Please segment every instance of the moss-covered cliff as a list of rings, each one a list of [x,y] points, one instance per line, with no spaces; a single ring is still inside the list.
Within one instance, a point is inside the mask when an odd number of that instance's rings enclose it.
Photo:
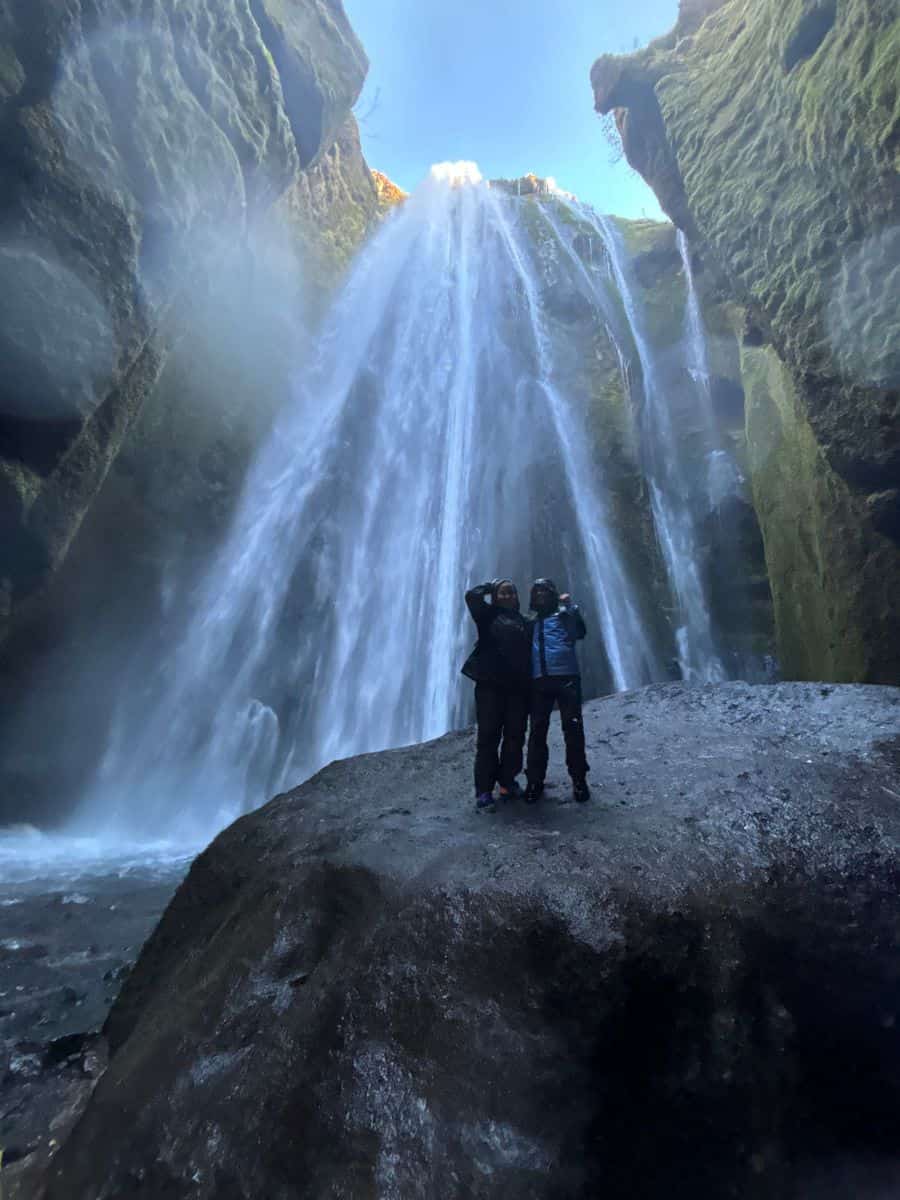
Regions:
[[[378,200],[351,111],[366,72],[366,59],[338,0],[162,0],[150,14],[135,0],[22,5],[0,2],[0,361],[0,711],[0,811],[41,820],[45,804],[76,789],[105,737],[118,658],[136,644],[168,602],[170,577],[189,580],[227,524],[251,456],[304,359],[303,327],[320,309],[343,267],[378,215]],[[96,695],[96,719],[72,733],[68,697],[75,679]],[[45,753],[48,723],[58,730],[53,760]]]
[[[782,668],[798,677],[895,680],[900,606],[861,602],[859,580],[878,579],[876,594],[900,594],[900,181],[899,12],[890,0],[712,0],[705,4],[685,4],[674,32],[629,58],[600,58],[591,71],[597,109],[616,112],[628,158],[653,186],[665,208],[701,251],[744,311],[746,386],[755,396],[750,437],[756,498],[774,591]],[[790,471],[773,469],[766,447],[782,435],[807,441],[807,452],[794,454]],[[818,569],[808,574],[809,553],[792,558],[783,533],[796,529],[795,546],[816,546]],[[804,623],[791,614],[805,590],[817,620]],[[769,344],[788,374],[783,377],[768,354],[761,374],[754,348]],[[787,388],[794,416],[785,424]]]
[[[253,244],[278,198],[290,191],[298,241],[285,252],[316,259],[312,283],[319,283],[326,266],[345,258],[376,212],[376,198],[349,113],[363,82],[367,61],[338,0],[224,0],[165,0],[149,9],[133,0],[57,5],[38,0],[32,4],[0,3],[0,325],[4,377],[0,389],[0,629],[43,588],[64,557],[158,379],[171,346],[191,340],[194,308],[217,273],[233,271]]]
[[[879,500],[858,495],[830,467],[817,440],[791,376],[771,346],[744,346],[741,358],[747,398],[747,431],[753,488],[770,570],[783,674],[797,678],[824,678],[843,681],[893,682],[900,678],[900,639],[895,636],[898,606],[896,544],[874,527],[872,505]]]

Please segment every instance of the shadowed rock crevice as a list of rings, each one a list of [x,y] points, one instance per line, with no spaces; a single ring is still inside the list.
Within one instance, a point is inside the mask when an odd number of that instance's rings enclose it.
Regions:
[[[833,26],[837,15],[837,0],[821,0],[803,14],[787,40],[782,58],[785,70],[789,72],[801,62],[811,57],[818,49]]]
[[[56,465],[66,449],[73,443],[81,429],[81,423],[77,418],[50,420],[38,420],[0,415],[0,455],[7,460],[20,463],[42,477],[48,475]],[[9,411],[5,408],[3,391],[0,384],[0,413]]]
[[[324,133],[325,101],[317,89],[315,76],[310,65],[292,60],[285,51],[284,43],[261,0],[250,0],[250,6],[266,48],[271,55],[279,74],[287,112],[297,147],[301,167],[306,168],[314,163],[321,149]]]

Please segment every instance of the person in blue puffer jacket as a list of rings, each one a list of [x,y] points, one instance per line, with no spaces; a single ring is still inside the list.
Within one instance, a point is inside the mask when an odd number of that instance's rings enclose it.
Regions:
[[[532,680],[530,707],[530,729],[527,751],[526,771],[528,783],[525,799],[532,804],[539,799],[543,791],[549,756],[547,742],[550,719],[554,706],[558,703],[566,750],[566,763],[572,781],[574,800],[586,802],[591,795],[586,779],[589,768],[586,758],[582,710],[581,674],[576,652],[576,642],[586,637],[586,627],[577,605],[572,604],[569,594],[561,595],[552,580],[544,578],[534,581],[529,605],[534,613],[531,648]]]

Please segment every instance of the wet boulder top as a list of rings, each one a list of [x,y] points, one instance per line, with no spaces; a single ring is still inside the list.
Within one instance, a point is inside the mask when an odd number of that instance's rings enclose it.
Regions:
[[[666,684],[590,703],[585,712],[594,799],[586,806],[571,803],[556,730],[547,799],[477,816],[470,797],[471,731],[426,744],[339,762],[227,829],[195,862],[119,997],[107,1023],[111,1060],[79,1126],[54,1163],[48,1197],[568,1196],[639,1195],[812,1195],[826,1158],[859,1197],[897,1176],[900,1039],[895,1018],[897,984],[900,690],[875,687],[735,684],[693,688]]]

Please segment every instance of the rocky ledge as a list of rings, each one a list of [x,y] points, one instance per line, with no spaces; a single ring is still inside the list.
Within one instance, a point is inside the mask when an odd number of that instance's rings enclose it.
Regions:
[[[127,980],[105,1026],[111,1059],[75,1131],[54,1162],[46,1197],[310,1197],[682,1197],[882,1197],[900,1188],[899,939],[900,690],[880,687],[733,684],[693,689],[673,683],[594,702],[585,709],[595,798],[583,807],[570,802],[557,741],[546,801],[476,816],[470,799],[471,730],[424,745],[334,763],[306,784],[232,825],[198,858]]]

